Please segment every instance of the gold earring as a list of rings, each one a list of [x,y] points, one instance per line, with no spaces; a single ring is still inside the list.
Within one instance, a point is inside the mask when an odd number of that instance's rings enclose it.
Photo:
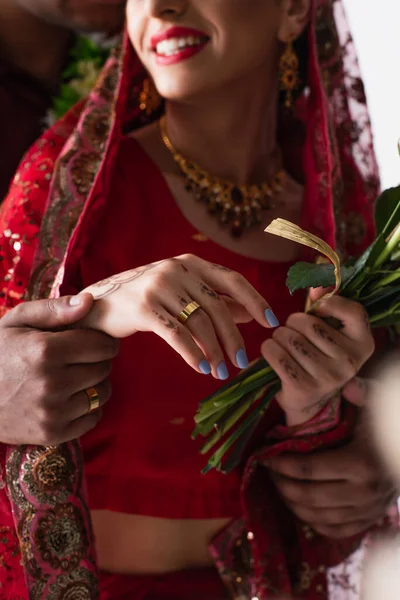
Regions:
[[[285,105],[289,110],[293,105],[293,93],[298,87],[300,82],[299,73],[299,59],[293,47],[293,37],[288,42],[284,51],[281,55],[279,69],[280,67],[280,89],[286,92]]]
[[[140,109],[146,113],[146,115],[150,117],[152,114],[160,108],[162,101],[161,97],[158,92],[155,86],[153,80],[146,78],[143,83],[143,87],[140,93],[139,99],[140,101]]]

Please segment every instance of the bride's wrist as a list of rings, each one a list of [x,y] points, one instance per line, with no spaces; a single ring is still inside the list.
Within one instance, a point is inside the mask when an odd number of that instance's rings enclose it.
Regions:
[[[285,415],[286,425],[289,427],[296,427],[304,425],[308,423],[319,416],[324,417],[335,409],[340,402],[341,398],[341,390],[337,390],[301,408],[296,408],[285,410]]]

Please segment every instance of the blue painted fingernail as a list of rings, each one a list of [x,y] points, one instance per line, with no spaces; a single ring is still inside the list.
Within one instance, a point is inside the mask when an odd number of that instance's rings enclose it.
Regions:
[[[202,373],[206,375],[209,375],[212,371],[211,365],[205,360],[204,360],[199,364],[199,368]]]
[[[218,377],[220,380],[224,380],[228,379],[229,375],[229,374],[226,363],[224,362],[223,362],[219,364],[217,368],[217,373]]]
[[[274,328],[275,327],[279,326],[279,320],[271,309],[266,309],[265,312],[265,317],[269,325]]]
[[[241,369],[246,369],[249,365],[249,363],[246,352],[244,349],[240,349],[236,354],[236,360],[237,366]]]

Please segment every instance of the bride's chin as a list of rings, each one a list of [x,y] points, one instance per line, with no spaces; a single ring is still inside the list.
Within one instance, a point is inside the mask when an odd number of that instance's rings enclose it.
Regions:
[[[167,101],[176,102],[194,102],[202,97],[209,92],[211,92],[211,86],[206,83],[199,80],[195,81],[189,81],[187,76],[178,81],[176,78],[170,80],[162,79],[154,79],[157,90],[161,97]]]

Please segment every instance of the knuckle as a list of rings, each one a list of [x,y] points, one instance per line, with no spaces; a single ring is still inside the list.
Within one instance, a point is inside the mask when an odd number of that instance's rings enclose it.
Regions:
[[[38,333],[30,338],[27,348],[27,352],[28,356],[34,356],[36,361],[40,365],[44,365],[49,359],[51,355],[50,346],[50,336],[45,333]]]
[[[56,445],[59,440],[57,429],[56,416],[55,411],[48,409],[43,409],[37,412],[37,423],[39,435],[40,437],[46,445]]]
[[[227,342],[236,348],[244,348],[245,346],[244,338],[236,327],[233,327],[229,329],[227,336]]]
[[[177,259],[186,262],[190,262],[196,260],[197,257],[194,254],[190,253],[185,253],[183,254],[178,256]]]
[[[45,304],[47,309],[50,314],[54,316],[58,316],[58,312],[57,303],[56,299],[52,298],[48,298],[45,300]]]
[[[42,383],[41,390],[43,400],[47,397],[61,397],[65,396],[69,383],[68,381],[58,377],[47,376],[42,379]]]
[[[248,284],[248,282],[244,276],[240,273],[234,270],[227,272],[234,285],[239,286],[249,285]]]
[[[48,376],[44,375],[38,379],[35,383],[35,389],[38,407],[39,406],[43,408],[47,406],[47,398],[53,394],[54,388],[53,383]]]
[[[261,348],[261,353],[264,355],[269,355],[275,347],[276,342],[271,338],[269,338],[262,343]]]
[[[311,318],[303,313],[292,313],[288,318],[286,322],[287,327],[289,327],[298,330],[307,318]]]
[[[169,272],[175,268],[171,266],[175,263],[172,261],[168,261],[164,268],[153,272],[151,278],[151,282],[146,288],[147,296],[150,292],[150,294],[154,294],[154,288],[164,288],[169,286],[170,278]]]
[[[350,379],[352,378],[352,375],[347,375],[345,367],[332,367],[325,372],[325,385],[321,386],[321,390],[326,394],[328,394],[332,391],[333,392],[344,384]]]
[[[213,343],[207,346],[207,354],[210,362],[214,364],[219,364],[223,359],[223,354],[218,344],[217,343]]]
[[[181,324],[177,322],[172,322],[171,320],[171,324],[168,328],[167,332],[166,337],[170,339],[174,339],[188,335],[187,332]]]
[[[279,343],[284,341],[286,338],[286,328],[282,326],[274,330],[271,337],[272,337],[273,340]]]

